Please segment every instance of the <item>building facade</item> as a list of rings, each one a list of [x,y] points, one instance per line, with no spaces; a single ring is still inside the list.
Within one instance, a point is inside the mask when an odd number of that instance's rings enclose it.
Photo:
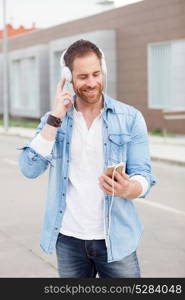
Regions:
[[[112,85],[112,90],[109,88],[109,93],[118,100],[134,106],[143,112],[149,130],[160,129],[167,129],[168,132],[181,134],[185,134],[185,42],[185,0],[144,0],[143,2],[121,7],[99,14],[52,27],[47,29],[39,30],[20,36],[14,37],[9,40],[10,57],[12,52],[31,47],[36,47],[42,44],[49,48],[49,73],[44,75],[49,77],[49,85],[50,105],[53,100],[54,88],[57,76],[55,73],[54,61],[57,54],[51,54],[60,49],[60,42],[62,52],[64,45],[68,47],[68,42],[64,43],[65,40],[69,41],[79,36],[84,37],[91,36],[97,32],[101,37],[101,32],[110,32],[109,46],[108,48],[103,40],[98,40],[101,48],[106,51],[106,59],[109,66],[108,71],[108,87]],[[115,53],[114,59],[109,63],[111,51]],[[112,50],[111,49],[111,34],[114,35],[114,42]],[[115,77],[111,75],[111,67],[115,72]],[[41,113],[48,109],[43,106],[40,112]],[[2,50],[2,42],[0,42],[0,53]]]

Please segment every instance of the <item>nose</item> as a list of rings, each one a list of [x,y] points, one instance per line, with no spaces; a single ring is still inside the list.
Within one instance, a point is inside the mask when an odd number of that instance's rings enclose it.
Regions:
[[[92,76],[88,77],[88,78],[86,82],[86,85],[91,88],[92,88],[96,87],[97,83],[95,78]]]

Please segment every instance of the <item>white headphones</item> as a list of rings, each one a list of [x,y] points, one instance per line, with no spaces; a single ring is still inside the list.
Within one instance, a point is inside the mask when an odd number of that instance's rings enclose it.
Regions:
[[[72,81],[72,74],[69,68],[70,67],[67,67],[65,63],[64,56],[68,49],[66,49],[62,54],[60,59],[61,73],[61,77],[67,79],[65,80],[71,83]],[[103,51],[99,48],[100,51],[102,55],[101,62],[102,71],[105,76],[106,80],[105,82],[105,86],[106,86],[107,80],[107,69],[106,65],[105,58]]]

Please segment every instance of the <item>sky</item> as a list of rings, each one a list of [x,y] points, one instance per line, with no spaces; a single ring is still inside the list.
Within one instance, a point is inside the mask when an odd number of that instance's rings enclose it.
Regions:
[[[114,8],[133,3],[143,1],[141,0],[113,0],[114,4],[110,5],[105,5],[103,6],[96,3],[104,0],[6,0],[6,11],[7,9],[6,18],[6,23],[10,23],[16,28],[22,25],[29,29],[35,21],[36,27],[41,28],[45,28],[50,27],[70,21],[79,18],[94,14],[99,13],[108,9]],[[0,29],[4,28],[3,27],[3,0],[0,0]]]

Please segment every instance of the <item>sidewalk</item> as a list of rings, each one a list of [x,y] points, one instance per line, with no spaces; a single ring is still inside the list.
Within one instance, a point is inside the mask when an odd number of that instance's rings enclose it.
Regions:
[[[150,140],[150,149],[151,159],[154,160],[158,160],[170,163],[177,164],[181,166],[185,166],[185,136],[173,137],[168,138],[170,137],[151,136],[151,134],[149,138]]]
[[[149,138],[150,142],[150,151],[151,159],[155,161],[163,161],[168,163],[177,164],[181,166],[185,166],[185,135],[183,136],[171,137],[151,136],[150,134]],[[31,129],[16,127],[11,127],[8,132],[9,133],[5,133],[4,128],[0,126],[0,134],[15,135],[30,139],[34,136],[35,129]]]

